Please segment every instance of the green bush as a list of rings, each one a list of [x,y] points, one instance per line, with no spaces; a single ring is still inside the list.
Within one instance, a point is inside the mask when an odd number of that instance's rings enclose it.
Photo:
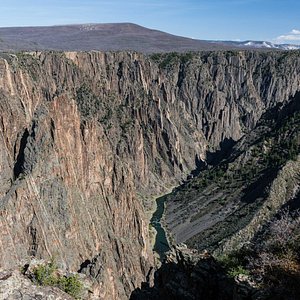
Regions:
[[[227,275],[232,278],[233,278],[241,274],[245,275],[249,275],[251,273],[241,265],[238,265],[238,266],[230,268],[227,272]]]
[[[235,251],[229,254],[227,254],[217,257],[217,261],[221,264],[226,271],[227,275],[232,278],[240,274],[246,275],[250,274],[248,270],[243,266],[246,265],[247,261],[245,257],[247,252],[243,253],[245,252],[241,250],[239,251]]]
[[[55,285],[56,281],[56,278],[54,274],[57,268],[52,260],[49,264],[45,265],[40,265],[34,269],[33,276],[34,274],[34,281],[35,281],[40,285]]]
[[[61,277],[58,281],[58,287],[63,290],[67,293],[72,296],[76,299],[80,298],[80,294],[82,293],[83,286],[78,277],[78,275],[70,275],[72,276],[65,277]]]
[[[51,262],[45,265],[40,265],[35,268],[33,272],[33,276],[32,280],[39,285],[44,286],[54,286],[59,288],[70,295],[76,299],[80,299],[80,296],[83,290],[83,285],[79,278],[77,274],[68,276],[63,276],[59,275],[57,271],[57,267],[53,260]]]

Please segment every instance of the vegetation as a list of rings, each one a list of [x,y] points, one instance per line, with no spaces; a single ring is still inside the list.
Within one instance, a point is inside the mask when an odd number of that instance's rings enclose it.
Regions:
[[[35,281],[40,285],[55,285],[57,279],[54,273],[56,271],[56,267],[53,261],[52,261],[48,264],[44,265],[40,265],[35,268],[33,273],[34,277],[34,281]]]
[[[76,94],[76,101],[82,117],[85,121],[95,117],[99,123],[105,126],[106,129],[110,129],[116,119],[115,125],[120,123],[121,135],[124,137],[126,134],[134,124],[134,121],[131,116],[128,112],[129,106],[124,104],[118,105],[117,97],[116,93],[112,92],[108,94],[103,96],[107,100],[102,101],[100,97],[95,95],[91,89],[87,84],[83,84],[77,89]]]
[[[16,53],[17,61],[17,65],[22,69],[27,71],[30,75],[33,80],[34,81],[38,81],[38,74],[39,72],[40,64],[39,60],[32,55],[28,53],[21,52],[17,52],[19,53]]]
[[[273,124],[269,125],[272,129],[264,134],[262,136],[256,143],[252,145],[246,150],[249,154],[247,158],[242,163],[238,163],[229,168],[228,162],[225,161],[215,167],[210,168],[202,172],[199,177],[187,183],[186,188],[203,189],[213,183],[223,188],[239,181],[246,182],[248,186],[254,180],[258,180],[268,169],[277,169],[289,160],[296,160],[300,150],[300,112],[295,112],[294,114],[281,121],[279,125],[275,126]]]
[[[300,284],[300,215],[299,211],[292,213],[285,209],[282,212],[279,217],[274,220],[267,226],[267,230],[262,233],[255,245],[255,250],[256,256],[249,259],[249,268],[253,274],[263,276],[265,286],[275,286],[283,288],[288,288],[294,291],[300,292],[299,282]]]
[[[34,269],[32,277],[32,281],[39,285],[46,286],[54,286],[59,288],[67,293],[76,299],[80,299],[83,289],[83,285],[76,274],[75,275],[63,276],[58,273],[57,267],[53,260],[50,263],[43,265],[38,266]]]
[[[254,239],[250,245],[246,246],[240,250],[218,257],[217,259],[227,272],[228,277],[234,277],[240,274],[248,275],[264,289],[270,289],[279,296],[288,295],[289,299],[297,299],[300,291],[300,211],[292,212],[285,208],[277,218],[266,224],[259,235]]]
[[[248,226],[253,218],[261,208],[267,215],[273,213],[273,207],[263,206],[270,192],[270,187],[282,168],[289,160],[294,167],[292,161],[297,159],[300,149],[300,108],[297,98],[291,105],[286,106],[282,105],[262,117],[254,130],[250,132],[246,138],[240,140],[232,149],[228,149],[227,156],[221,161],[219,160],[226,155],[211,155],[211,163],[195,177],[189,180],[172,194],[173,201],[185,203],[175,210],[183,211],[182,207],[186,204],[190,218],[190,222],[196,222],[195,227],[205,221],[205,216],[210,215],[216,221],[213,225],[198,233],[186,241],[188,246],[196,249],[212,251],[220,248],[220,243],[235,234],[241,228]],[[178,225],[186,222],[186,217],[183,213],[178,216]],[[245,268],[247,263],[234,265],[236,269],[240,265]],[[250,229],[256,232],[256,227]]]
[[[96,97],[88,86],[88,85],[84,84],[78,88],[76,92],[76,100],[77,104],[82,116],[85,118],[89,118],[95,116],[95,114],[99,111],[101,107],[100,104],[100,100]]]
[[[221,264],[226,271],[227,275],[231,278],[233,278],[240,274],[246,275],[250,274],[249,270],[246,269],[246,265],[247,261],[245,258],[246,257],[242,250],[234,252],[227,254],[217,257],[217,261]]]
[[[185,64],[192,60],[194,56],[194,53],[192,52],[181,53],[175,52],[169,52],[171,53],[157,54],[159,53],[153,54],[149,57],[158,64],[160,69],[171,69],[173,65],[177,64],[178,63]]]

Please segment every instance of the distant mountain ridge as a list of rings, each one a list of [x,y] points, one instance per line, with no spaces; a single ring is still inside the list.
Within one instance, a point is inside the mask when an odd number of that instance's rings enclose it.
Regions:
[[[107,23],[105,24],[88,24],[66,25],[52,26],[30,27],[16,27],[0,28],[0,51],[41,51],[46,50],[69,51],[89,51],[93,50],[112,51],[132,50],[144,53],[165,52],[175,51],[179,52],[209,50],[259,49],[277,49],[281,50],[300,49],[300,45],[277,45],[267,42],[261,42],[249,41],[243,42],[198,40],[174,35],[157,30],[150,29],[131,23]]]
[[[229,41],[224,43],[230,44],[234,44],[239,47],[248,47],[254,49],[269,49],[288,50],[298,50],[300,49],[300,45],[290,44],[275,44],[271,42],[265,41],[254,41],[251,40],[247,41],[237,42],[233,42]]]

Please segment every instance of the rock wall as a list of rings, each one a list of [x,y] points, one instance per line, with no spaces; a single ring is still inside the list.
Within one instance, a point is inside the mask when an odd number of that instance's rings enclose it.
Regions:
[[[37,53],[1,54],[0,67],[0,265],[4,268],[18,263],[21,259],[32,255],[43,258],[53,256],[66,268],[92,273],[99,283],[103,299],[113,299],[126,298],[144,279],[153,261],[148,236],[148,223],[142,203],[147,207],[149,196],[164,192],[167,188],[178,183],[207,157],[207,151],[218,150],[224,141],[239,139],[247,130],[251,129],[264,111],[279,102],[287,100],[298,90],[300,82],[300,61],[298,53],[219,52],[194,54],[188,57],[174,54],[148,57],[137,53],[103,53],[99,52],[81,53]]]
[[[300,142],[299,92],[284,105],[280,104],[263,115],[253,130],[246,134],[238,141],[221,161],[215,160],[214,166],[210,166],[196,177],[187,181],[167,197],[167,207],[165,215],[165,225],[172,237],[177,243],[184,242],[190,247],[204,250],[215,251],[214,254],[235,251],[252,241],[260,230],[265,230],[274,216],[278,215],[282,208],[286,209],[297,195],[299,184],[299,163],[297,157],[300,150]]]

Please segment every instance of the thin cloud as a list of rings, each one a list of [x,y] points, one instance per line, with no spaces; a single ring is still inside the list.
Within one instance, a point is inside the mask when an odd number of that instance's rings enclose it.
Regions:
[[[282,35],[276,38],[279,41],[300,41],[300,35]]]
[[[293,29],[291,32],[293,35],[300,35],[300,30]]]
[[[296,29],[293,29],[292,31],[286,34],[278,36],[275,40],[277,42],[289,42],[296,41],[294,42],[300,41],[300,30]]]

